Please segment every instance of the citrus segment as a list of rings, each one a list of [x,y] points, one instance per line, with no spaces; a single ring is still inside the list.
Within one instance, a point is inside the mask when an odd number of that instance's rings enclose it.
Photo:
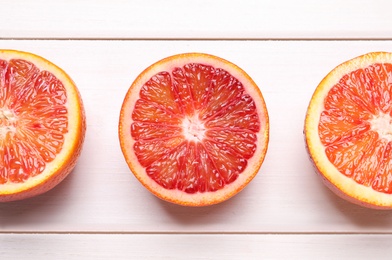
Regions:
[[[346,62],[337,67],[328,74],[318,86],[311,100],[305,122],[305,133],[308,150],[320,174],[324,176],[327,183],[339,195],[351,201],[365,206],[377,208],[392,208],[392,155],[390,150],[392,145],[391,89],[392,83],[392,53],[369,53]]]
[[[45,192],[59,183],[69,172],[75,164],[80,152],[83,140],[85,128],[83,107],[79,94],[73,82],[62,70],[43,58],[29,53],[1,49],[0,54],[0,201],[7,201],[23,199]]]
[[[193,107],[193,110],[191,110],[191,114],[196,110],[200,110],[207,100],[210,89],[210,83],[214,74],[214,68],[208,65],[197,63],[190,63],[184,65],[182,69],[183,70],[183,74],[187,83],[186,85],[183,85],[183,88],[188,88],[190,91]],[[187,98],[180,103],[185,104]],[[179,90],[180,94],[182,91],[180,88]],[[181,69],[180,67],[176,70]]]
[[[119,137],[123,153],[130,168],[143,185],[153,193],[164,200],[183,205],[202,206],[218,203],[227,199],[241,190],[257,174],[265,155],[268,142],[268,116],[264,101],[259,89],[246,73],[232,63],[211,55],[196,53],[189,53],[169,57],[152,65],[139,75],[127,93],[121,110],[119,126]]]

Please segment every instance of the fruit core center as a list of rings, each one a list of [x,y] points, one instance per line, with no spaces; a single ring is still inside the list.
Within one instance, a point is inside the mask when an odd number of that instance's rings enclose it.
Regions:
[[[378,133],[380,138],[383,138],[389,140],[387,141],[392,141],[392,118],[389,114],[381,113],[370,120],[371,128],[372,130],[377,132]]]
[[[190,141],[194,141],[199,142],[203,140],[205,135],[206,129],[202,121],[201,122],[197,115],[193,115],[195,116],[184,118],[182,125],[183,131],[183,133],[186,139]]]
[[[16,123],[17,119],[15,115],[11,110],[7,109],[0,109],[0,140],[5,139],[8,133],[15,133],[16,131]]]

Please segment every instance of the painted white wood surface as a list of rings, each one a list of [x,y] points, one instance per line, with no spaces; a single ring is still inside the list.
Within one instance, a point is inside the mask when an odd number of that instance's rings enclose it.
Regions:
[[[113,38],[120,39],[150,38],[177,39],[181,38],[192,39],[208,38],[213,39],[231,38],[240,39],[272,39],[297,39],[302,38],[313,39],[317,38],[330,39],[342,38],[347,39],[392,39],[392,18],[390,14],[390,0],[337,0],[323,1],[301,0],[292,1],[282,0],[250,0],[246,1],[238,0],[219,0],[215,1],[201,0],[195,1],[169,0],[165,1],[147,0],[114,0],[108,1],[104,0],[90,1],[68,0],[59,1],[37,0],[33,1],[25,0],[1,0],[0,33],[0,38]]]
[[[24,201],[0,204],[0,227],[2,232],[163,232],[177,233],[200,232],[225,233],[235,232],[256,233],[347,233],[392,233],[392,212],[368,210],[342,201],[325,188],[318,176],[314,173],[305,151],[302,130],[306,109],[311,96],[318,83],[333,67],[346,60],[370,51],[391,50],[392,41],[62,41],[37,41],[3,40],[0,44],[0,48],[14,48],[33,52],[43,56],[60,66],[73,78],[79,88],[85,104],[87,117],[87,132],[85,146],[75,171],[57,188],[44,195]],[[185,208],[160,201],[143,188],[128,170],[119,147],[117,129],[120,107],[126,91],[136,76],[147,66],[161,58],[177,53],[191,51],[212,53],[232,61],[249,73],[262,90],[270,115],[270,143],[265,161],[258,175],[249,186],[234,198],[219,205],[203,208]]]
[[[391,3],[387,0],[335,0],[320,2],[308,0],[245,1],[201,0],[193,3],[179,0],[159,1],[148,0],[128,1],[123,0],[103,1],[0,0],[1,5],[0,26],[0,47],[30,51],[49,59],[67,71],[79,87],[86,107],[88,128],[84,150],[76,168],[66,180],[53,190],[41,196],[23,201],[0,204],[0,259],[193,259],[388,259],[392,252],[392,212],[371,210],[352,205],[338,198],[327,189],[313,171],[304,148],[302,129],[307,105],[315,87],[330,70],[343,61],[371,51],[392,51],[392,28]],[[258,175],[245,190],[227,202],[206,208],[184,208],[161,201],[144,189],[132,175],[125,164],[118,144],[117,131],[118,116],[123,97],[135,77],[150,64],[168,55],[193,51],[206,52],[226,58],[243,68],[258,84],[264,95],[270,113],[271,137],[267,157]]]
[[[114,259],[221,259],[229,260],[234,259],[353,259],[357,260],[364,259],[372,259],[389,260],[392,252],[392,237],[388,235],[341,235],[337,236],[327,235],[268,235],[264,236],[244,235],[164,235],[160,234],[154,235],[114,235],[66,234],[62,235],[54,234],[43,236],[39,234],[5,235],[0,235],[0,256],[4,259],[33,259],[50,260],[57,259],[81,259],[85,260]]]

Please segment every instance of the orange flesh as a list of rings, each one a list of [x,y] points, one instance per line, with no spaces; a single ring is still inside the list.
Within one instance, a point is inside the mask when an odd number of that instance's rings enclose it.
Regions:
[[[392,64],[375,64],[366,68],[354,71],[342,78],[329,92],[325,100],[324,109],[320,117],[319,130],[319,136],[325,148],[326,154],[330,162],[334,164],[341,173],[351,178],[360,184],[367,186],[384,193],[392,194],[392,104],[391,100],[392,90]]]
[[[190,63],[180,68],[176,68],[169,72],[161,72],[152,77],[140,90],[140,98],[136,103],[132,116],[131,134],[135,141],[134,150],[139,162],[153,180],[166,189],[176,189],[189,193],[215,191],[236,180],[239,174],[243,172],[247,165],[247,160],[252,157],[256,149],[257,134],[260,130],[260,123],[254,101],[244,90],[242,83],[224,70],[201,64]]]
[[[29,62],[21,59],[6,61],[0,59],[0,184],[9,183],[21,183],[33,176],[38,175],[44,171],[46,164],[52,161],[61,150],[64,140],[64,136],[67,132],[68,121],[67,116],[67,109],[65,105],[67,100],[65,89],[60,81],[53,75],[46,71],[40,71],[36,66]]]

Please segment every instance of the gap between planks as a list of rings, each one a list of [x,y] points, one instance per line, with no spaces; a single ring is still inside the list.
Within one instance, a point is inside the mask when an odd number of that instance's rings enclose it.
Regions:
[[[145,38],[141,37],[129,38],[118,38],[104,37],[100,38],[92,37],[79,37],[74,38],[70,37],[31,37],[0,37],[0,40],[5,41],[14,41],[18,40],[23,41],[40,41],[38,40],[47,41],[70,41],[68,40],[77,41],[281,41],[285,41],[289,42],[294,41],[391,41],[392,37],[384,38],[319,38],[305,38],[273,37],[270,38],[266,37],[244,38],[223,38],[225,37],[215,38],[204,37],[196,38],[177,37],[175,38]]]
[[[353,235],[383,235],[387,236],[392,235],[392,232],[239,232],[176,232],[172,232],[164,231],[160,232],[152,231],[135,232],[127,231],[80,231],[81,232],[73,231],[6,231],[0,231],[0,235],[12,234],[37,235],[41,234],[50,235],[226,235],[252,235],[259,236],[257,235],[276,236],[306,236],[317,235],[324,236],[332,235],[336,236]]]

